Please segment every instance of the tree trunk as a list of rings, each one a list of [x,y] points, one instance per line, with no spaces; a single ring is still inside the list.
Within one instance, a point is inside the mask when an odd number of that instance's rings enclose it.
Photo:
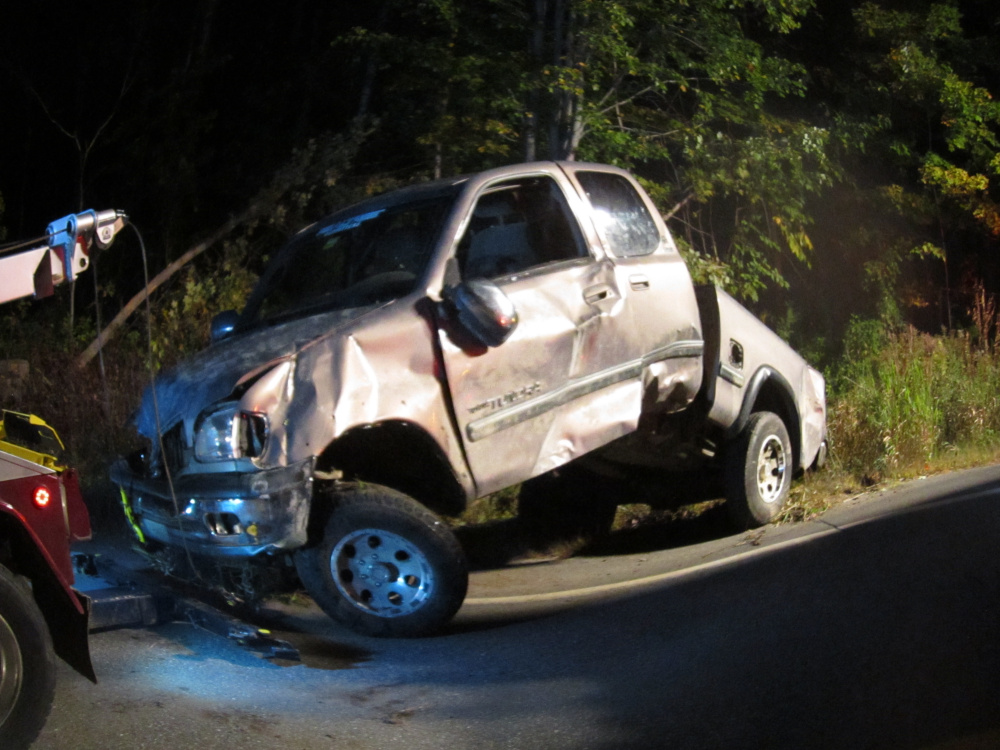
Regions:
[[[536,80],[527,93],[523,130],[524,161],[528,162],[535,161],[537,157],[538,119],[538,114],[540,102],[539,81]],[[536,68],[540,69],[544,58],[544,34],[547,12],[547,0],[534,0],[533,21],[528,46],[529,57],[534,63]]]

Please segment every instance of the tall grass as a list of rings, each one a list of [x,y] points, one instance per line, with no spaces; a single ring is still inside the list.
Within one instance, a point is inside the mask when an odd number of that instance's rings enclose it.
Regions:
[[[834,380],[835,391],[830,405],[829,424],[833,460],[863,482],[876,482],[930,464],[947,452],[995,446],[1000,440],[1000,358],[993,343],[964,331],[933,336],[910,329],[886,333],[871,324],[857,324],[848,337],[845,358]]]
[[[101,357],[80,368],[74,363],[95,334],[82,323],[74,335],[66,324],[67,296],[59,291],[53,299],[31,305],[13,305],[0,312],[0,326],[7,332],[0,344],[0,360],[24,361],[29,375],[23,382],[4,381],[0,391],[0,406],[5,409],[38,415],[56,430],[65,446],[64,462],[77,470],[92,520],[96,525],[119,520],[119,496],[109,477],[110,464],[119,456],[139,447],[131,423],[131,418],[152,375],[143,319],[104,348]]]

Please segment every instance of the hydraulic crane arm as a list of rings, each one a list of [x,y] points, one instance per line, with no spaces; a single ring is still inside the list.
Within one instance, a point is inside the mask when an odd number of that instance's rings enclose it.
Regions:
[[[36,299],[51,295],[55,286],[75,279],[77,275],[89,267],[93,247],[103,249],[109,247],[115,236],[126,225],[127,217],[123,211],[111,209],[103,211],[88,210],[61,218],[49,224],[43,245],[24,249],[19,246],[9,250],[0,249],[0,304],[33,295]]]

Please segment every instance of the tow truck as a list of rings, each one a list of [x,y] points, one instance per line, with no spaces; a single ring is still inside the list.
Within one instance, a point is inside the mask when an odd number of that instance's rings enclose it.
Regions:
[[[56,431],[36,415],[4,410],[0,422],[0,749],[15,750],[29,746],[43,726],[52,706],[56,679],[56,654],[88,679],[96,682],[88,641],[89,599],[76,591],[71,544],[91,538],[91,527],[76,471],[63,460],[64,447]],[[108,247],[128,220],[124,212],[87,210],[52,222],[43,238],[0,249],[0,302],[50,296],[58,285],[72,281],[90,266],[91,252]]]
[[[57,655],[87,679],[97,682],[90,654],[89,633],[117,628],[152,626],[171,621],[184,621],[227,639],[264,658],[298,662],[299,652],[290,644],[211,605],[174,591],[157,575],[103,558],[99,566],[95,554],[72,549],[73,543],[91,540],[91,526],[77,472],[64,461],[64,445],[55,430],[38,416],[3,409],[0,420],[0,750],[24,750],[34,741],[49,715],[55,692]],[[39,299],[52,295],[55,287],[71,281],[90,267],[93,253],[107,248],[129,220],[124,212],[87,210],[52,222],[43,236],[27,242],[0,247],[0,304],[30,297]]]

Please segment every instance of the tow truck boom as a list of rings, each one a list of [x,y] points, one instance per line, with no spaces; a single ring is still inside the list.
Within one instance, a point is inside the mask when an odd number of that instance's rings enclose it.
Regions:
[[[88,210],[61,218],[49,224],[46,235],[38,240],[45,243],[25,249],[24,243],[0,251],[0,304],[30,296],[39,299],[52,295],[55,285],[74,281],[77,275],[89,267],[92,248],[106,249],[127,222],[127,215],[122,210],[111,209],[102,211]]]

